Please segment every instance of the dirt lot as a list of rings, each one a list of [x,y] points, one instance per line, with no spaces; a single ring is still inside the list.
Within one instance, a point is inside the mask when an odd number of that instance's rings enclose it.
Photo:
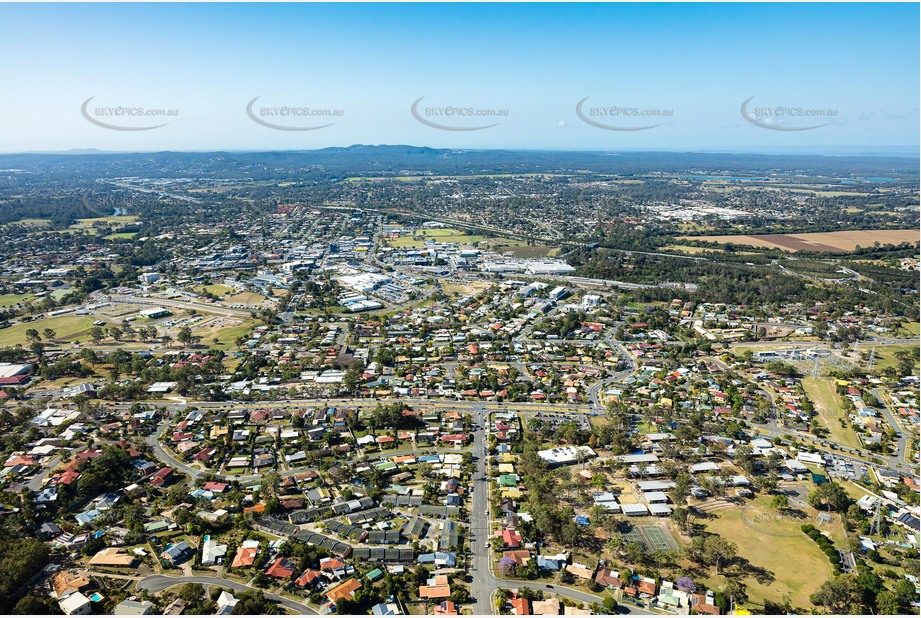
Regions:
[[[856,246],[869,247],[875,242],[898,244],[904,242],[917,242],[921,236],[916,228],[902,230],[863,230],[820,233],[754,235],[734,235],[679,237],[679,239],[693,239],[712,242],[736,244],[767,248],[778,248],[790,252],[846,252],[854,250]]]

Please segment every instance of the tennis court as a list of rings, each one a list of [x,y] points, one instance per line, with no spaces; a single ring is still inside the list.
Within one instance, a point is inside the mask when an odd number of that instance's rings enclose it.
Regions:
[[[636,543],[643,547],[644,552],[649,552],[649,545],[644,537],[638,528],[634,527],[627,534],[622,534],[627,544]]]
[[[677,549],[677,545],[669,533],[659,526],[647,526],[643,528],[643,532],[648,541],[649,545],[655,551],[671,551]]]

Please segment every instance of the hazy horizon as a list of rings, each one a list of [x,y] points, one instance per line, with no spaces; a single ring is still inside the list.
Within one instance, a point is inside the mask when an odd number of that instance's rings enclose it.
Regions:
[[[429,148],[433,150],[477,151],[540,152],[602,153],[619,154],[639,153],[686,154],[696,153],[705,154],[724,154],[762,156],[789,156],[868,157],[914,158],[921,154],[921,146],[903,146],[885,147],[859,146],[851,147],[843,146],[836,149],[817,146],[806,151],[791,149],[780,151],[772,151],[768,148],[760,149],[756,148],[732,150],[722,149],[650,149],[632,148],[610,149],[572,148],[488,148],[466,147],[462,148],[442,147],[435,147],[422,144],[370,144],[357,143],[346,145],[318,146],[314,148],[297,148],[275,149],[248,148],[196,149],[106,150],[91,148],[76,148],[65,150],[34,150],[7,152],[0,152],[0,156],[31,155],[117,155],[175,153],[180,154],[227,153],[312,152],[316,151],[362,147],[373,148],[398,147],[417,148]]]

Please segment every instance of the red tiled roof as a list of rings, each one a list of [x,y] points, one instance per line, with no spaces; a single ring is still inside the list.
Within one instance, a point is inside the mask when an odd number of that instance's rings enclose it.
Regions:
[[[521,540],[521,535],[517,531],[509,529],[502,530],[503,543],[509,547],[519,547]]]
[[[350,579],[330,590],[325,594],[329,599],[334,602],[341,599],[350,599],[354,596],[354,592],[361,588],[361,583],[354,578],[350,578]]]
[[[640,580],[637,587],[640,593],[643,593],[651,595],[655,595],[656,591],[656,583]]]
[[[324,558],[320,560],[319,565],[321,570],[333,570],[345,567],[345,563],[338,559],[330,557],[331,558]]]
[[[321,572],[313,569],[307,568],[302,575],[295,580],[295,584],[299,587],[303,588],[313,583],[322,576]]]
[[[258,548],[241,548],[237,548],[237,552],[230,566],[236,568],[252,566],[258,553]]]
[[[423,599],[438,599],[448,597],[451,595],[450,585],[436,585],[434,586],[420,586],[419,589],[418,596]]]
[[[446,600],[448,601],[443,601],[438,605],[435,606],[434,611],[434,615],[459,615],[455,605],[453,601]]]
[[[19,465],[30,466],[34,465],[37,463],[34,457],[27,455],[17,455],[9,457],[3,465],[5,467],[11,467]]]
[[[530,615],[530,603],[528,599],[523,597],[517,597],[510,600],[510,602],[513,608],[514,615]]]
[[[289,578],[295,573],[294,565],[284,557],[278,557],[265,573],[268,576],[283,579]]]
[[[713,615],[720,615],[721,613],[719,607],[706,603],[706,596],[699,594],[691,594],[691,609],[698,612]]]

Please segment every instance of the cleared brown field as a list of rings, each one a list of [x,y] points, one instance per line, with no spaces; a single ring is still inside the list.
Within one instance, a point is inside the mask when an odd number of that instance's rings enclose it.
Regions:
[[[790,234],[689,236],[678,237],[678,240],[699,240],[711,242],[735,244],[766,248],[777,248],[790,252],[846,252],[854,250],[857,246],[866,247],[872,246],[874,242],[898,244],[904,242],[918,242],[921,236],[918,229],[905,229],[901,230],[859,230],[818,233]]]
[[[504,247],[503,251],[511,253],[515,258],[534,258],[545,257],[555,248],[547,245],[523,245],[519,246]]]

